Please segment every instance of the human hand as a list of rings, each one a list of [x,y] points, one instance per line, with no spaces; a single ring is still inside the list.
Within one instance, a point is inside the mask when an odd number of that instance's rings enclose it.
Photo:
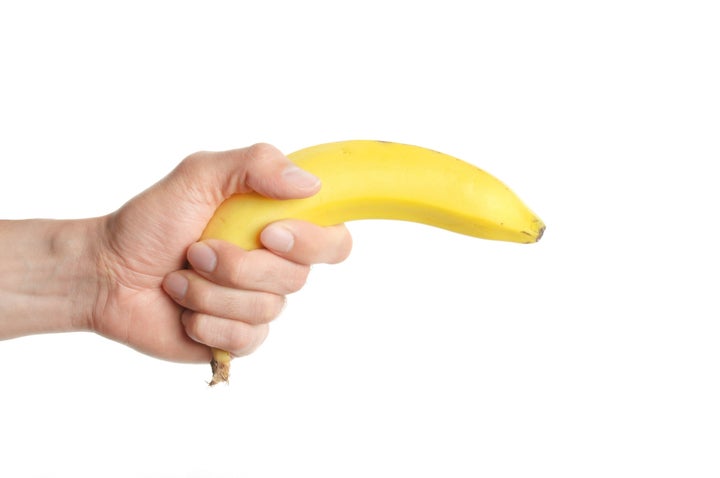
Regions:
[[[216,208],[231,194],[253,191],[277,199],[303,198],[314,194],[321,188],[318,179],[294,166],[283,154],[270,145],[258,144],[247,148],[222,152],[202,152],[191,155],[164,179],[131,200],[116,212],[102,219],[99,267],[104,273],[89,328],[102,335],[126,344],[144,353],[169,360],[185,362],[208,362],[211,357],[210,347],[226,350],[235,356],[248,354],[264,341],[268,332],[268,323],[282,311],[286,295],[300,289],[304,284],[311,264],[336,263],[345,259],[351,250],[351,238],[344,225],[322,227],[296,220],[281,221],[267,227],[260,236],[265,249],[247,251],[221,240],[197,241]]]

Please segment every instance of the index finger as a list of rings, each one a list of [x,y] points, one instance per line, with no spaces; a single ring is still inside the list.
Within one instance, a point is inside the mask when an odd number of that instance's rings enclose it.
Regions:
[[[329,226],[319,226],[305,221],[288,219],[269,224],[261,233],[260,240],[263,246],[280,256],[297,263],[308,265],[320,263],[332,264],[341,262],[347,258],[352,248],[352,238],[344,224]]]

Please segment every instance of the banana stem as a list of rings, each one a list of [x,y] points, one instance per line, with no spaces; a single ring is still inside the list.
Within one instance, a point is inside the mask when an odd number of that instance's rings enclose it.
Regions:
[[[212,379],[209,385],[213,386],[219,383],[229,381],[230,367],[232,356],[224,350],[213,348],[212,351],[212,359],[210,363],[213,375]]]

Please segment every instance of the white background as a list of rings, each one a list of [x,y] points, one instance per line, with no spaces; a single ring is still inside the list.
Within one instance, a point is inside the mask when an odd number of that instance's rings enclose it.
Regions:
[[[208,366],[164,363],[92,334],[39,335],[0,343],[0,475],[10,477],[273,477],[277,476],[704,477],[720,475],[720,314],[718,310],[718,160],[720,156],[720,17],[710,1],[496,2],[443,1],[163,2],[0,2],[0,218],[87,217],[109,213],[169,172],[183,157],[197,150],[235,148],[265,140],[288,152],[324,141],[371,138],[413,143],[453,154],[486,169],[510,185],[549,225],[543,242],[530,246],[482,241],[423,226],[393,222],[351,223],[356,248],[342,265],[315,267],[306,288],[292,296],[264,346],[251,356],[235,361],[232,385],[207,388]]]

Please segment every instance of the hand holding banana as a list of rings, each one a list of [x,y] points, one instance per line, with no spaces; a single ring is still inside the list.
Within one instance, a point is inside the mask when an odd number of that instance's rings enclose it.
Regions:
[[[205,229],[201,239],[223,239],[248,250],[260,248],[259,233],[269,223],[288,218],[304,220],[323,226],[363,219],[390,219],[417,222],[480,238],[521,243],[538,242],[546,226],[509,188],[493,176],[468,163],[448,155],[413,145],[375,141],[355,140],[313,146],[288,155],[296,164],[322,180],[322,189],[315,195],[305,199],[273,200],[253,193],[231,196],[219,207]],[[231,356],[225,351],[213,349],[211,385],[228,381]]]

